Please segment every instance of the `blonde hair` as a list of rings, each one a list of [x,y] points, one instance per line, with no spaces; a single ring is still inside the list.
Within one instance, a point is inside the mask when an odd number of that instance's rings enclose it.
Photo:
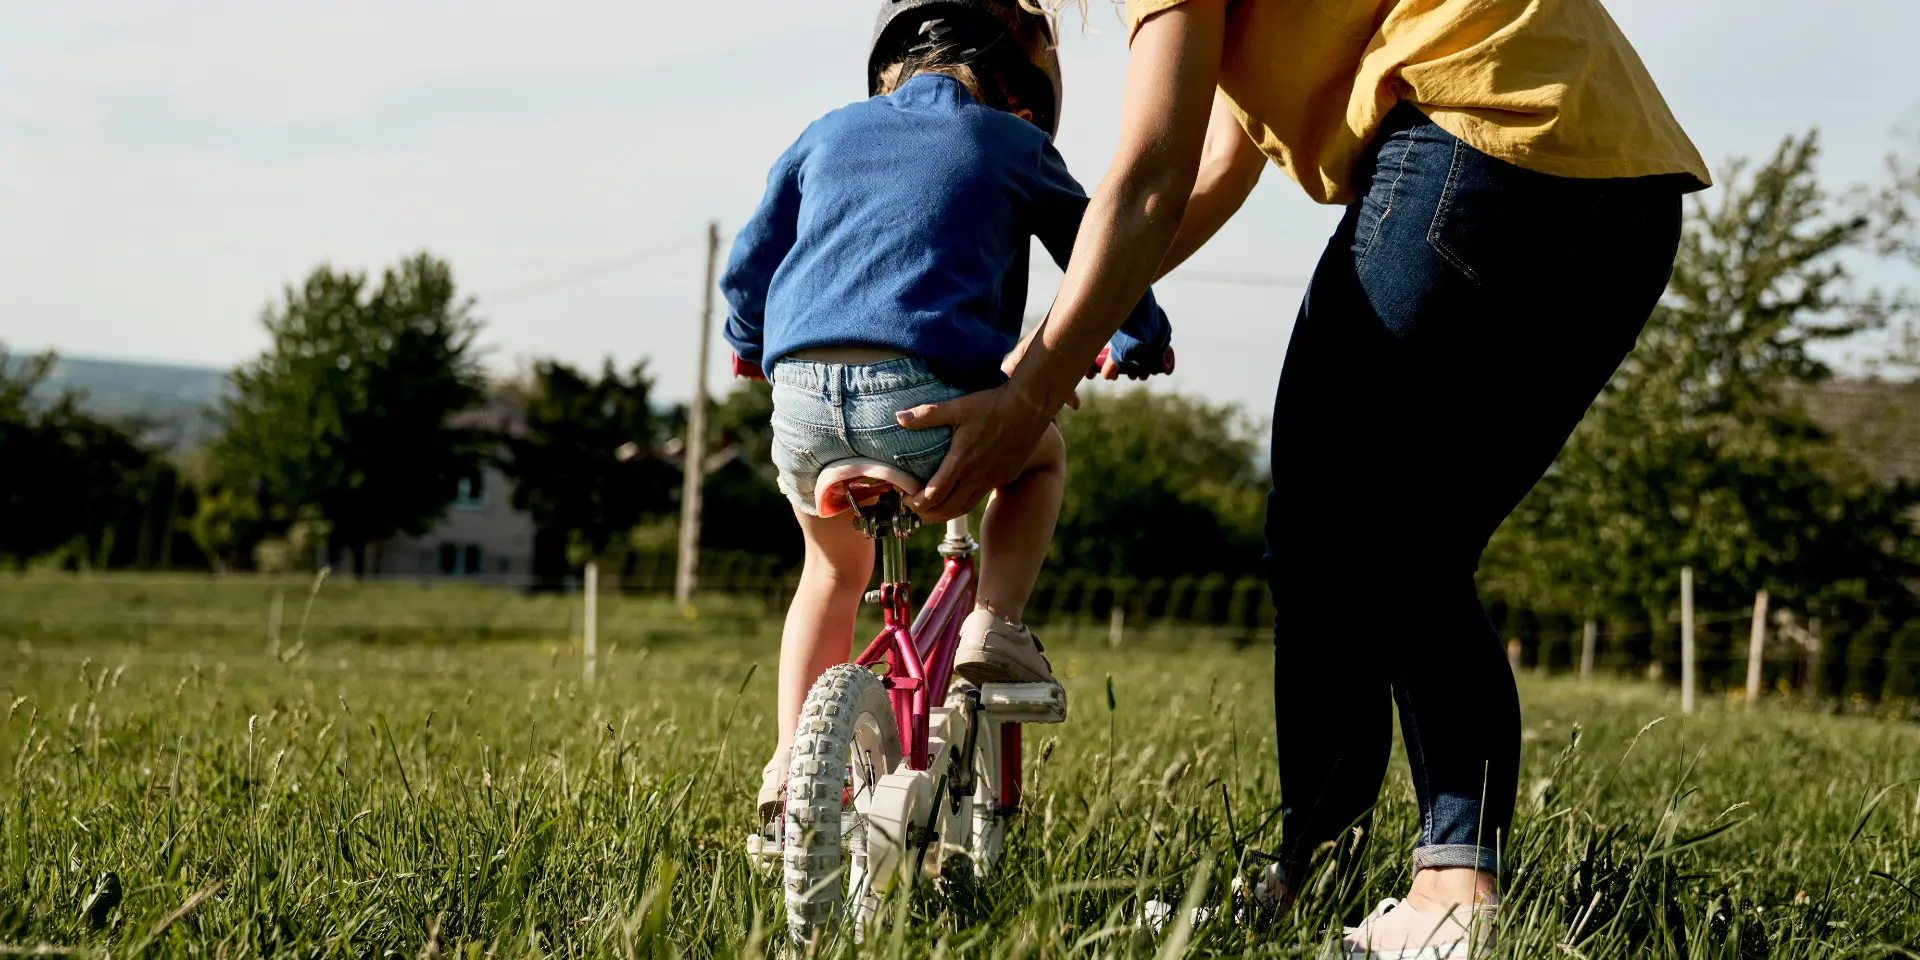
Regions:
[[[1088,0],[1018,0],[1018,7],[1026,12],[1047,17],[1057,31],[1060,10],[1072,6],[1079,12],[1084,27],[1088,13]],[[1111,0],[1124,21],[1124,0]]]
[[[987,103],[981,79],[972,66],[964,64],[942,64],[916,65],[911,73],[907,73],[908,63],[902,60],[884,68],[878,77],[878,94],[883,96],[895,92],[901,84],[915,76],[932,73],[937,73],[952,77],[964,86],[976,102]]]
[[[930,73],[944,74],[960,82],[976,102],[1001,110],[1012,109],[1012,97],[1007,78],[995,64],[987,63],[976,69],[974,64],[959,59],[957,47],[942,44],[922,54],[906,56],[881,70],[875,80],[878,95],[890,95],[912,77]],[[1084,27],[1088,0],[1017,0],[1017,7],[1024,12],[1044,18],[1051,37],[1050,46],[1057,46],[1059,10],[1070,5],[1079,9]]]

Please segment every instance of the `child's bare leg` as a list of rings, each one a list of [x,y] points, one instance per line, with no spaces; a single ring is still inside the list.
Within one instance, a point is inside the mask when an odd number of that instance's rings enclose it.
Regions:
[[[1049,425],[1022,472],[1015,480],[993,492],[982,523],[982,556],[977,605],[1010,622],[1019,623],[1049,547],[1061,507],[1066,475],[1064,442],[1056,426]]]
[[[803,571],[784,625],[779,665],[778,755],[789,751],[808,690],[824,671],[849,659],[857,611],[871,575],[874,561],[873,542],[853,527],[850,514],[823,519],[796,511],[806,542]]]

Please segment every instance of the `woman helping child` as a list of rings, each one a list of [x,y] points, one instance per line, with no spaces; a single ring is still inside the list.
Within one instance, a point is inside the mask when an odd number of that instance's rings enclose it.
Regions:
[[[886,462],[924,481],[935,473],[950,443],[946,430],[909,431],[896,421],[897,412],[999,384],[1011,367],[1024,311],[1030,238],[1036,236],[1064,268],[1088,200],[1051,143],[1061,97],[1048,20],[996,0],[895,0],[883,8],[868,69],[870,97],[816,120],[775,163],[759,208],[737,236],[721,286],[731,308],[724,333],[743,366],[764,369],[773,386],[773,458],[806,540],[804,569],[783,630],[779,677],[779,740],[757,796],[761,823],[777,815],[799,710],[816,677],[848,657],[856,613],[873,571],[873,544],[843,515],[821,517],[814,488],[824,466],[858,456]],[[954,670],[969,681],[1056,682],[1038,641],[1020,621],[1058,517],[1065,476],[1065,448],[1056,427],[1049,427],[1012,480],[996,488],[982,524],[983,560],[975,610],[963,623]],[[1159,371],[1169,350],[1169,325],[1149,290],[1110,342],[1108,374]]]

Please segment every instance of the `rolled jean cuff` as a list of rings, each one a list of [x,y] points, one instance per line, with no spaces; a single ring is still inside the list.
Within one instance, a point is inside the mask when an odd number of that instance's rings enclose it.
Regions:
[[[1414,852],[1414,870],[1447,867],[1472,867],[1497,874],[1499,867],[1499,859],[1497,851],[1471,844],[1450,844],[1417,847]]]

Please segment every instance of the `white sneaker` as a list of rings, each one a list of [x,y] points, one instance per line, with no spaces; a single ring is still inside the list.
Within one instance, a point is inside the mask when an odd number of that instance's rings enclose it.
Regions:
[[[1155,934],[1161,933],[1167,922],[1172,919],[1177,908],[1174,904],[1152,898],[1142,905],[1141,916],[1136,920],[1135,928]],[[1196,926],[1210,916],[1210,912],[1203,908],[1195,908],[1193,922]]]
[[[1251,897],[1246,904],[1257,911],[1276,912],[1286,907],[1292,897],[1284,879],[1280,863],[1267,863],[1262,871],[1260,878],[1255,884]],[[1240,900],[1240,891],[1245,883],[1239,878],[1235,878],[1236,903]]]
[[[1288,892],[1277,863],[1271,863],[1264,867],[1249,896],[1244,878],[1235,877],[1230,884],[1231,897],[1234,908],[1232,919],[1235,925],[1253,923],[1259,917],[1277,912],[1288,904]],[[1175,913],[1177,906],[1161,900],[1147,900],[1142,907],[1141,916],[1136,922],[1135,927],[1158,935]],[[1192,911],[1191,924],[1197,926],[1212,918],[1213,908],[1197,907]]]
[[[1419,911],[1399,900],[1389,898],[1380,902],[1357,926],[1345,928],[1340,951],[1331,955],[1346,960],[1465,960],[1493,946],[1493,931],[1497,905],[1455,908],[1442,915]]]

